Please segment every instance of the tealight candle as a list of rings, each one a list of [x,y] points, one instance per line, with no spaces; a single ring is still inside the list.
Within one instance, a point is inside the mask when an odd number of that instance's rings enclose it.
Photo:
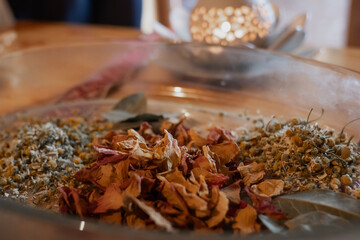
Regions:
[[[268,0],[199,0],[192,12],[190,22],[190,30],[193,40],[199,42],[204,42],[210,44],[235,45],[244,42],[249,42],[259,46],[265,42],[266,38],[275,26],[277,22],[277,17],[273,8],[273,6]]]

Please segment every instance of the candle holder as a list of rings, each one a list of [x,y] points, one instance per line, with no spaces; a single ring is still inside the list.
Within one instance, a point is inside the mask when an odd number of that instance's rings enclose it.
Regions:
[[[258,46],[263,46],[266,42],[267,38],[277,24],[278,18],[273,5],[268,0],[199,0],[192,12],[190,20],[190,30],[193,40],[199,42],[204,42],[208,44],[233,45],[244,43],[252,43]]]

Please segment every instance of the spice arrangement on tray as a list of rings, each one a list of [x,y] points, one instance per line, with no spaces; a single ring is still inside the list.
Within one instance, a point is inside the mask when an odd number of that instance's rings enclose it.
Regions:
[[[319,227],[339,228],[350,225],[352,221],[360,218],[359,159],[358,145],[349,139],[343,130],[339,133],[321,127],[311,119],[311,111],[306,121],[296,118],[283,122],[272,119],[266,122],[263,118],[253,119],[253,127],[237,132],[218,126],[213,126],[206,132],[201,132],[187,124],[187,117],[148,114],[144,112],[146,101],[141,93],[124,99],[111,112],[104,114],[105,119],[90,122],[80,117],[47,121],[29,121],[11,131],[1,133],[0,156],[0,192],[3,196],[59,212],[137,228],[155,229],[176,232],[183,230],[230,232],[237,234],[247,234],[262,231],[285,232],[289,229],[302,230],[305,225],[307,230]]]

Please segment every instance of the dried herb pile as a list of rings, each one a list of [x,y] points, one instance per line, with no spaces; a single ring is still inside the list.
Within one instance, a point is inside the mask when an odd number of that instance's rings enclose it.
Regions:
[[[230,231],[243,234],[258,232],[262,227],[259,220],[266,216],[273,220],[285,220],[289,217],[272,203],[272,198],[282,194],[313,189],[331,189],[359,196],[356,183],[360,171],[356,168],[358,160],[357,146],[346,139],[344,135],[336,137],[333,132],[321,129],[316,125],[311,125],[299,120],[293,120],[288,122],[268,124],[238,136],[227,130],[215,127],[209,130],[205,138],[193,129],[185,127],[182,120],[176,124],[165,120],[160,129],[153,129],[151,125],[144,121],[138,131],[131,129],[127,131],[112,131],[103,137],[95,140],[94,145],[97,153],[92,163],[75,174],[74,178],[78,181],[74,185],[61,188],[60,210],[64,213],[75,214],[84,217],[96,218],[108,222],[121,224],[137,228],[159,229],[174,232],[178,230],[192,230],[199,231],[210,230],[219,232]],[[340,165],[340,171],[335,171]]]
[[[45,122],[29,120],[24,122],[22,125],[6,131],[0,134],[0,195],[32,205],[55,210],[58,209],[58,200],[59,196],[58,187],[67,184],[72,181],[73,174],[84,167],[92,158],[95,153],[92,146],[92,140],[95,135],[103,135],[105,131],[109,130],[110,125],[96,122],[89,124],[83,118],[77,117],[67,119],[53,119]]]

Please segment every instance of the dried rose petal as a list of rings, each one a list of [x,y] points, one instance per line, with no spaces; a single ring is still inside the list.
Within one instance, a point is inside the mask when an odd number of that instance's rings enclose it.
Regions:
[[[109,147],[100,145],[94,145],[93,147],[97,152],[107,155],[119,155],[120,153],[118,151],[110,149]]]
[[[224,142],[230,142],[234,140],[232,135],[231,132],[222,128],[218,128],[214,127],[215,128],[210,129],[208,134],[207,141],[209,144],[213,145],[218,144]]]
[[[206,220],[206,223],[210,229],[216,226],[221,223],[224,219],[228,210],[228,207],[229,201],[223,192],[219,192],[219,199],[217,204],[215,208],[212,213],[212,215],[210,219]]]
[[[172,205],[178,209],[183,211],[187,213],[188,211],[186,204],[179,194],[177,192],[175,189],[175,187],[163,177],[162,176],[158,176],[158,178],[161,182],[161,184],[159,187],[161,193],[166,199],[168,203]]]
[[[100,158],[99,157],[97,161],[99,165],[113,164],[126,159],[128,158],[129,154],[121,154],[123,153],[111,156],[106,156],[106,155]]]
[[[75,188],[71,187],[62,187],[58,189],[61,194],[60,203],[62,200],[67,204],[67,208],[63,206],[59,208],[61,209],[63,213],[70,211],[74,211],[81,217],[83,217],[86,212],[86,209],[88,206],[87,202],[83,201],[80,196],[78,191]]]
[[[205,201],[195,194],[193,193],[188,193],[186,190],[185,186],[182,185],[177,183],[173,183],[174,186],[176,190],[184,200],[189,208],[195,210],[203,211],[207,209],[207,205],[206,201]]]
[[[276,208],[276,206],[271,203],[272,199],[269,197],[265,197],[258,195],[254,193],[247,187],[246,186],[245,190],[252,201],[254,206],[258,213],[266,215],[273,218],[280,219],[287,219],[287,218],[281,211]]]
[[[161,165],[166,167],[166,170],[170,170],[176,168],[180,163],[181,155],[181,151],[177,143],[176,139],[174,139],[170,133],[165,130],[165,135],[163,139],[156,145],[154,146],[153,151],[160,156],[160,160],[166,164]]]
[[[229,162],[236,157],[239,152],[239,148],[237,144],[233,141],[231,142],[227,142],[214,145],[211,145],[210,147],[211,151],[215,153],[220,159],[221,160],[220,164],[223,165],[224,165]]]
[[[225,194],[229,201],[235,204],[239,204],[241,203],[240,194],[241,189],[240,184],[241,180],[238,181],[226,187],[221,189],[221,193],[222,192]]]
[[[261,196],[270,197],[276,196],[281,194],[283,191],[284,187],[284,183],[282,180],[278,180],[272,179],[270,180],[266,180],[256,185],[253,185],[251,188],[253,192]]]
[[[187,146],[189,149],[191,146],[202,147],[207,144],[207,140],[204,138],[193,129],[190,129],[188,132],[190,140],[190,141]]]
[[[212,173],[207,171],[207,170],[199,168],[194,168],[192,171],[192,172],[197,180],[201,179],[200,178],[200,176],[204,176],[207,184],[210,186],[219,186],[221,187],[228,179],[229,181],[229,177],[219,173]]]
[[[104,194],[99,200],[97,204],[97,206],[93,212],[94,213],[104,213],[110,210],[117,210],[121,208],[124,204],[124,199],[123,194],[121,190],[117,185],[113,184],[112,183],[106,190]]]
[[[255,162],[252,163],[248,165],[245,165],[242,163],[239,164],[238,168],[237,168],[243,178],[243,180],[246,186],[250,186],[250,185],[258,182],[263,179],[263,178],[265,174],[264,166],[263,164],[259,164]]]
[[[249,205],[248,204],[245,208],[241,209],[238,210],[235,217],[235,221],[233,225],[232,226],[234,230],[239,232],[242,234],[248,234],[259,231],[260,229],[260,225],[256,223],[257,217],[257,213],[255,209]]]

